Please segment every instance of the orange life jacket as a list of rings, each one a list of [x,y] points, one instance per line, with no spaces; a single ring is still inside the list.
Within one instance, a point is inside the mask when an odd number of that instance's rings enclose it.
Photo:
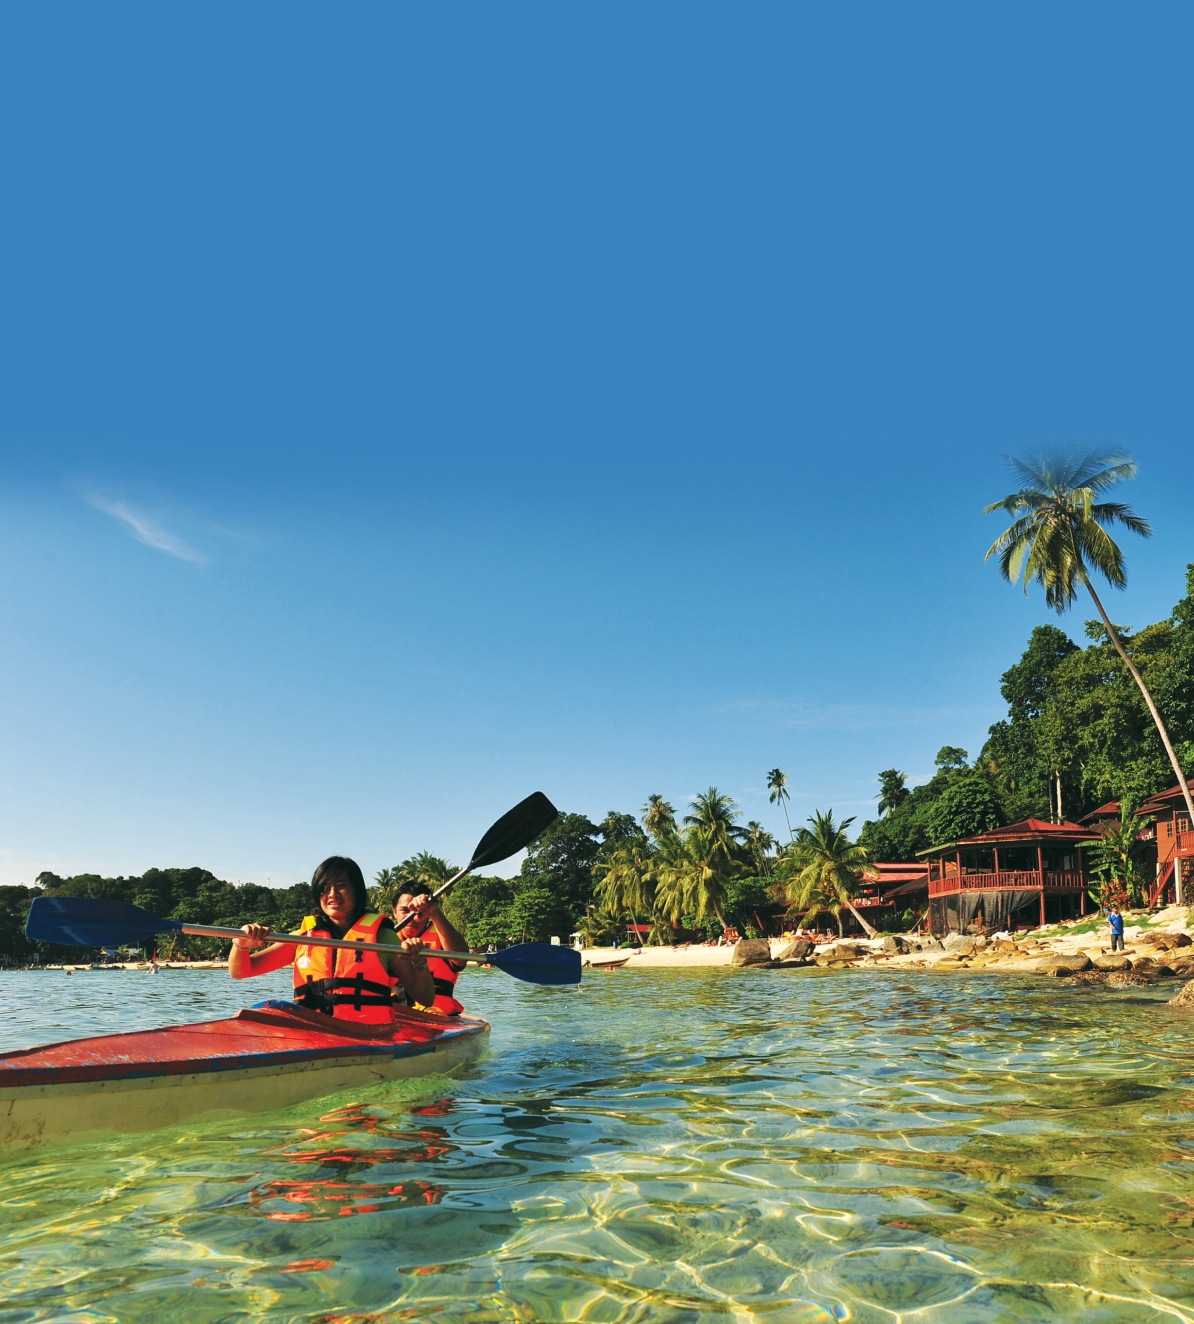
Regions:
[[[394,1019],[394,1007],[406,1003],[405,990],[389,972],[380,956],[374,953],[300,944],[296,946],[293,973],[295,998],[300,1004],[339,1018],[367,1024],[386,1024]],[[342,937],[348,941],[375,942],[384,916],[370,913],[361,916]],[[300,932],[329,937],[333,936],[314,915],[303,919]]]
[[[460,972],[453,963],[431,955],[429,950],[428,955],[428,966],[433,979],[435,994],[432,1006],[426,1010],[440,1012],[448,1016],[458,1016],[463,1012],[463,1005],[454,997],[454,990]],[[442,949],[440,938],[434,927],[429,924],[427,930],[419,937],[427,949]]]

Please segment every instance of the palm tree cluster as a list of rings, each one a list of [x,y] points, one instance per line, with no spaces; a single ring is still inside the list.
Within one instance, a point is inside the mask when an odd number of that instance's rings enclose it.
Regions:
[[[398,897],[421,883],[433,892],[457,872],[456,868],[445,860],[423,850],[392,867],[381,870],[375,876],[375,885],[370,890],[370,903],[375,911],[389,912]]]
[[[736,879],[766,878],[776,903],[793,906],[807,919],[824,912],[834,915],[841,932],[843,910],[851,910],[867,933],[874,933],[853,904],[863,885],[866,855],[845,836],[853,818],[835,824],[833,812],[817,813],[775,854],[776,841],[757,821],[740,826],[741,812],[732,798],[712,787],[692,799],[689,813],[678,823],[674,807],[659,795],[652,795],[642,809],[642,827],[622,833],[608,846],[595,868],[597,909],[581,931],[595,935],[628,922],[650,921],[649,942],[670,942],[678,929],[713,916],[726,930],[727,899]],[[773,802],[787,799],[784,773],[776,768],[767,775]]]

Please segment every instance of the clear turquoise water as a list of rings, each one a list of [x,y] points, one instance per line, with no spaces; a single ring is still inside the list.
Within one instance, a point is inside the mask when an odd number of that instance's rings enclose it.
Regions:
[[[1118,992],[1044,979],[872,972],[705,971],[592,975],[579,990],[537,989],[488,971],[464,976],[469,1007],[493,1020],[492,1054],[464,1077],[325,1100],[280,1113],[26,1155],[0,1164],[0,1324],[30,1321],[254,1320],[365,1324],[399,1321],[697,1321],[1131,1321],[1194,1320],[1194,1022],[1161,1005],[1174,987]],[[246,990],[211,971],[167,974],[0,975],[8,1048],[101,1030],[210,1018],[240,1005]],[[285,989],[279,976],[252,989],[263,997]]]

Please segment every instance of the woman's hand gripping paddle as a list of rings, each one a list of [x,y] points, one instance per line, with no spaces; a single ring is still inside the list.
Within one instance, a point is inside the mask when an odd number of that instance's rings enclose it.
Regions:
[[[234,940],[244,936],[240,929],[198,925],[160,918],[130,903],[105,899],[52,896],[36,898],[31,907],[25,933],[32,940],[87,947],[112,947],[148,940],[160,934],[175,932]],[[547,944],[525,943],[495,953],[435,952],[437,958],[493,965],[514,977],[534,984],[551,985],[576,984],[581,980],[581,955],[572,949]],[[377,944],[332,939],[308,935],[278,933],[270,935],[271,940],[354,950],[377,950]]]
[[[528,845],[544,832],[558,816],[558,811],[542,792],[534,792],[495,822],[480,840],[468,865],[444,883],[434,894],[433,899],[438,899],[463,877],[477,869],[507,859]],[[416,917],[412,913],[395,926],[399,932]],[[436,957],[442,958],[444,954],[436,951]]]

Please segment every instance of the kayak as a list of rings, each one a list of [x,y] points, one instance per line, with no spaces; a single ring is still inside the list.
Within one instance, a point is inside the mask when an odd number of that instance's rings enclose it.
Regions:
[[[275,1001],[244,1010],[222,1020],[86,1038],[12,1052],[0,1057],[0,1149],[22,1148],[99,1133],[139,1133],[214,1114],[235,1114],[273,1110],[349,1088],[449,1072],[473,1063],[486,1050],[489,1024],[468,1014],[450,1018],[400,1007],[392,1025],[372,1026],[334,1019],[289,1002]]]

